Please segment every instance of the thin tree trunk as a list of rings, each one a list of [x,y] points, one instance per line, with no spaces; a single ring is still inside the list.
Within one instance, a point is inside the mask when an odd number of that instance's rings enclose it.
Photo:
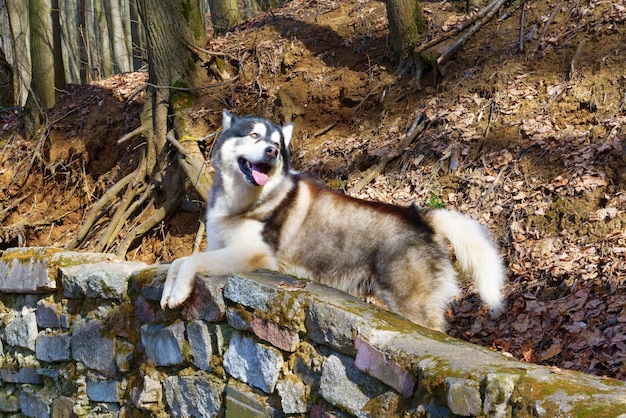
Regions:
[[[30,84],[32,75],[31,70],[30,33],[28,11],[21,0],[5,0],[5,4],[7,8],[9,22],[13,45],[12,58],[15,79],[14,86],[15,101],[17,106],[24,106],[28,97],[28,88]]]
[[[59,4],[59,0],[52,0],[52,16],[53,42],[53,52],[55,87],[55,99],[58,99],[62,91],[64,91],[66,86],[66,81],[65,77],[64,64],[61,41],[61,28]]]
[[[211,14],[211,20],[214,31],[214,33],[218,34],[222,33],[229,28],[241,22],[241,19],[238,8],[237,0],[209,0],[209,6]]]
[[[418,0],[386,0],[388,20],[392,47],[395,54],[397,54],[400,58],[405,59],[411,55],[420,41],[420,35],[423,30],[423,25],[421,8]]]
[[[126,36],[124,32],[124,27],[122,23],[122,15],[120,5],[120,0],[105,0],[110,14],[111,30],[111,42],[113,49],[113,60],[120,72],[126,72],[130,71],[130,65],[129,52],[126,47]]]

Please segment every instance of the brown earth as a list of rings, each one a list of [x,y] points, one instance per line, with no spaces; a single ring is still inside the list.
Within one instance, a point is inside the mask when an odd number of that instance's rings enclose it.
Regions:
[[[450,307],[450,335],[503,351],[521,360],[626,379],[626,284],[626,150],[626,2],[552,1],[526,1],[523,22],[518,8],[507,18],[490,20],[447,64],[425,71],[419,83],[409,72],[400,72],[390,51],[384,2],[365,0],[294,0],[268,14],[258,16],[209,43],[206,49],[229,53],[225,68],[230,77],[240,77],[225,86],[203,89],[189,113],[196,137],[205,137],[219,129],[222,107],[237,113],[261,115],[278,122],[295,121],[294,165],[299,169],[355,196],[400,204],[441,205],[468,213],[488,227],[500,246],[510,272],[505,294],[508,309],[496,320],[490,319],[470,288]],[[0,112],[0,183],[0,249],[21,245],[63,246],[74,236],[90,207],[116,179],[133,169],[140,138],[117,145],[117,139],[137,126],[146,74],[133,72],[86,86],[71,86],[47,116],[51,129],[32,139],[19,137],[19,113]],[[202,211],[179,209],[128,254],[128,258],[157,263],[190,253]],[[429,40],[467,17],[460,8],[465,2],[422,2]],[[397,149],[422,112],[429,120],[424,130],[405,149]],[[368,184],[359,189],[366,171],[394,152],[399,154]],[[436,58],[443,50],[442,46],[425,51]],[[207,68],[212,71],[215,58],[207,57]]]

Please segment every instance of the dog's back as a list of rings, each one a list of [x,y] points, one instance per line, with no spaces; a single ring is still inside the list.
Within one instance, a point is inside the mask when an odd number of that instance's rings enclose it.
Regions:
[[[355,199],[327,190],[308,180],[297,178],[297,192],[291,194],[291,202],[281,205],[280,210],[286,210],[278,239],[273,245],[280,270],[286,273],[309,278],[347,292],[361,298],[373,295],[385,301],[392,310],[403,315],[412,321],[434,329],[445,329],[443,314],[445,307],[458,292],[455,272],[441,236],[433,229],[424,215],[414,207],[403,207]]]

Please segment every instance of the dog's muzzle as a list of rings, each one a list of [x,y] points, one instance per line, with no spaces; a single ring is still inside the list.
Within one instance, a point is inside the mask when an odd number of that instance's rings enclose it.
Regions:
[[[264,186],[268,182],[269,178],[268,174],[272,168],[273,164],[266,162],[260,162],[254,163],[240,156],[239,161],[239,167],[248,182],[255,186]]]

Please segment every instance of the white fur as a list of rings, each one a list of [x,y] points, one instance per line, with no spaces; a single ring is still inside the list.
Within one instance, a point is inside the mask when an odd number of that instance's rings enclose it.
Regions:
[[[445,237],[452,245],[462,270],[469,272],[472,276],[482,300],[491,308],[492,312],[497,313],[502,309],[502,291],[505,281],[504,268],[496,248],[492,245],[484,227],[471,218],[458,212],[441,209],[429,212],[430,223],[437,233]]]

